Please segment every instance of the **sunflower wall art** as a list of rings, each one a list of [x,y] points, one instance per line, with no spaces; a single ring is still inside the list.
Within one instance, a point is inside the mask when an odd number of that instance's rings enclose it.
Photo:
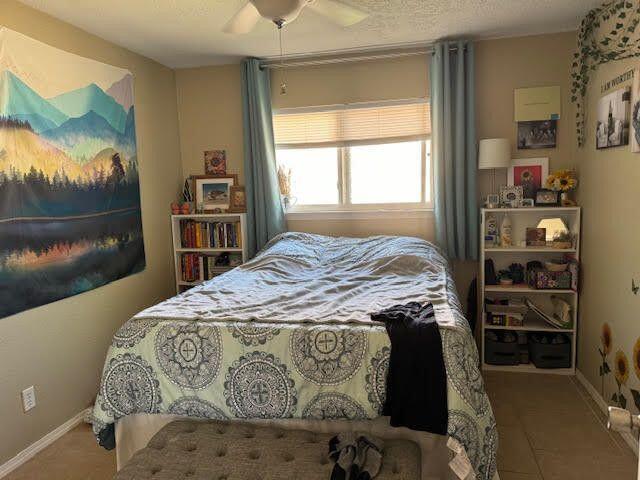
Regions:
[[[601,359],[601,363],[599,367],[599,375],[601,378],[601,394],[604,399],[610,399],[611,403],[622,408],[630,408],[634,405],[637,410],[640,411],[640,390],[632,387],[631,382],[640,384],[640,336],[635,342],[633,347],[632,358],[633,373],[635,374],[635,380],[631,375],[632,368],[627,355],[622,349],[618,349],[615,354],[613,361],[613,373],[608,362],[610,353],[612,352],[614,339],[611,327],[608,323],[604,323],[601,328],[601,345],[597,348]],[[612,373],[615,381],[615,390],[609,395],[606,388],[606,377]],[[632,405],[628,401],[629,397],[633,401]]]

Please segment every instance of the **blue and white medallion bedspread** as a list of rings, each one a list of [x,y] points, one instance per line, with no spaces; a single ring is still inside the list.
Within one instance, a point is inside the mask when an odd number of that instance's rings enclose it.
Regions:
[[[461,309],[446,260],[436,247],[425,241],[408,237],[335,238],[301,233],[287,233],[274,238],[255,259],[223,275],[146,310],[129,320],[115,335],[106,358],[101,385],[92,416],[95,434],[122,417],[134,413],[170,413],[209,418],[336,418],[361,419],[378,417],[383,403],[391,343],[384,326],[369,319],[371,313],[393,305],[416,301],[433,303],[442,339],[446,370],[449,420],[448,433],[464,446],[479,479],[493,480],[496,471],[497,429],[478,366],[478,354],[473,337]]]

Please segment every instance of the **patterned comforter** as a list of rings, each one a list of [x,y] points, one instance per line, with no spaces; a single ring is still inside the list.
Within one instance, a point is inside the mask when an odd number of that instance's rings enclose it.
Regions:
[[[135,413],[170,413],[209,418],[335,418],[362,419],[378,417],[383,401],[391,345],[384,326],[371,320],[369,314],[398,303],[432,301],[441,333],[446,370],[449,419],[448,433],[464,446],[479,479],[493,480],[496,470],[497,429],[478,366],[478,354],[473,337],[461,309],[446,259],[437,248],[425,241],[407,237],[336,238],[290,232],[274,238],[253,260],[223,275],[146,310],[129,320],[115,335],[108,352],[92,418],[96,434],[123,416]]]

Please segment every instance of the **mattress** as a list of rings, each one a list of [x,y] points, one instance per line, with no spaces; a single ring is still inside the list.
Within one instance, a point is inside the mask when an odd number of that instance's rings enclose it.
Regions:
[[[251,262],[137,314],[115,334],[106,358],[100,388],[92,416],[96,435],[122,417],[139,413],[158,413],[217,419],[236,418],[281,418],[362,420],[379,417],[383,401],[391,345],[384,326],[370,319],[371,313],[390,306],[415,301],[432,301],[441,333],[446,371],[449,421],[448,434],[464,446],[478,478],[492,480],[496,471],[497,429],[478,366],[478,353],[469,326],[462,313],[446,258],[430,242],[408,237],[337,238],[290,232],[274,238]]]

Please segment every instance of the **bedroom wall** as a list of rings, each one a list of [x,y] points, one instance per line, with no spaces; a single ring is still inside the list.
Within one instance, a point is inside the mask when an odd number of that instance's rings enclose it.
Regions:
[[[476,43],[476,103],[478,138],[507,137],[512,139],[514,158],[529,156],[549,156],[551,168],[573,164],[573,147],[570,136],[573,111],[569,99],[569,68],[575,42],[575,33],[557,34],[481,41]],[[280,95],[279,86],[283,73],[275,69],[272,78],[272,100],[274,108],[279,108],[400,99],[429,96],[428,56],[379,61],[286,69],[287,95]],[[243,153],[240,70],[238,65],[208,67],[176,70],[183,170],[185,176],[203,172],[202,151],[221,147],[227,150],[229,171],[242,174]],[[516,152],[516,125],[513,121],[513,88],[559,84],[562,88],[563,110],[559,126],[558,149]],[[430,240],[434,238],[433,214],[429,212],[409,212],[402,215],[355,214],[346,216],[334,215],[313,218],[309,215],[289,215],[289,229],[323,234],[361,236],[376,234],[395,234],[416,236]],[[477,272],[476,262],[457,262],[454,266],[454,273],[462,298],[466,298],[466,288]],[[490,172],[482,170],[479,174],[480,192],[485,196],[490,190]],[[506,183],[506,172],[498,172],[498,182]]]
[[[177,70],[176,75],[183,171],[185,176],[204,173],[203,151],[209,149],[227,149],[228,172],[238,173],[243,182],[243,150],[242,119],[239,64]],[[281,96],[277,90],[280,82],[280,72],[275,72],[272,79],[273,88],[272,99],[274,109],[297,106],[322,105],[407,98],[426,97],[428,90],[427,57],[410,57],[401,59],[353,64],[291,69],[286,71],[286,79],[289,86],[287,95]],[[399,234],[433,239],[433,223],[430,214],[408,214],[398,221],[397,217],[366,215],[332,216],[319,220],[306,218],[289,219],[289,229],[323,234],[344,235]]]
[[[549,170],[575,165],[575,142],[572,135],[574,130],[573,123],[575,111],[570,99],[570,67],[576,43],[576,32],[562,33],[481,41],[476,43],[476,114],[477,138],[509,138],[512,143],[512,158],[549,157]],[[553,149],[523,150],[516,150],[517,125],[514,121],[514,90],[518,88],[540,86],[561,86],[561,117],[558,123],[557,147]],[[480,170],[479,174],[481,194],[486,195],[490,191],[491,170]],[[506,185],[506,170],[496,172],[497,185]]]
[[[93,403],[107,348],[115,330],[134,313],[172,294],[172,267],[170,259],[169,203],[173,201],[181,183],[181,171],[174,72],[168,68],[96,37],[12,0],[3,0],[0,4],[0,24],[61,49],[131,70],[135,77],[135,103],[142,204],[142,215],[147,265],[144,271],[95,290],[0,320],[0,440],[0,465]],[[22,411],[20,390],[35,384],[37,407],[26,414]]]
[[[612,396],[619,393],[616,377],[617,370],[622,381],[621,392],[626,400],[626,408],[640,414],[640,397],[631,390],[640,391],[640,325],[637,318],[640,307],[640,295],[634,294],[631,288],[632,279],[640,286],[640,251],[636,242],[640,236],[640,217],[636,214],[640,200],[640,153],[632,153],[629,146],[597,150],[595,146],[598,101],[602,96],[600,89],[602,84],[629,70],[640,66],[639,60],[625,60],[602,65],[592,76],[588,90],[586,133],[586,145],[577,150],[579,187],[578,198],[583,210],[582,247],[582,290],[580,302],[580,316],[578,366],[580,371],[610,405],[617,405]],[[601,338],[604,323],[611,327],[611,347],[604,359],[612,371],[601,377],[600,370],[603,359],[598,350],[603,348]],[[626,359],[628,376],[623,374],[616,359],[618,352]],[[620,87],[632,85],[630,81],[623,83]]]

